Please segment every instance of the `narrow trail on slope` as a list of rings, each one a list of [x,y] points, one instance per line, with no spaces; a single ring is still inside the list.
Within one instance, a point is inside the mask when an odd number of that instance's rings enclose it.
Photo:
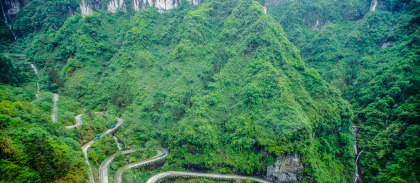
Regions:
[[[70,129],[75,128],[82,125],[82,118],[81,118],[83,114],[78,114],[80,115],[75,116],[76,124],[71,126],[66,126],[66,129]]]
[[[57,112],[58,108],[57,104],[59,99],[59,95],[57,93],[53,93],[53,104],[51,116],[53,124],[54,123],[57,121]]]
[[[160,160],[165,159],[168,154],[168,152],[167,150],[162,148],[157,150],[157,155],[151,158],[127,165],[123,167],[118,169],[115,173],[114,178],[115,183],[122,183],[122,175],[124,170],[146,165],[156,162]]]
[[[91,183],[95,183],[95,182],[92,171],[88,156],[87,152],[90,147],[94,144],[95,140],[92,140],[88,142],[88,143],[83,146],[82,145],[82,149],[85,159],[85,161],[89,168],[89,178]],[[115,131],[121,126],[124,121],[123,119],[119,118],[117,118],[118,123],[117,123],[115,127],[111,129],[109,129],[104,133],[102,134],[100,138],[101,138],[109,134],[110,134]]]
[[[242,180],[247,180],[247,179],[258,182],[265,183],[270,183],[272,182],[268,181],[262,179],[244,176],[234,175],[215,174],[199,173],[186,172],[178,171],[170,171],[166,172],[160,173],[148,179],[146,183],[155,183],[162,179],[169,177],[200,177],[216,179],[220,179],[225,180],[225,179]]]

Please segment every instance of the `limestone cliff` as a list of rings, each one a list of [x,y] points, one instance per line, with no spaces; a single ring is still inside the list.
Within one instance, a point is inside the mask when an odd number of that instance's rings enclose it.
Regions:
[[[133,10],[138,11],[149,6],[155,7],[159,12],[171,11],[170,10],[177,7],[183,0],[134,0],[130,1],[120,0],[109,0],[106,5],[102,0],[79,0],[79,6],[81,15],[84,16],[91,14],[95,11],[102,10],[106,10],[112,13],[115,13],[120,10],[123,11],[127,11],[127,7],[131,6]],[[2,0],[5,5],[5,12],[8,17],[13,22],[17,14],[22,8],[33,0]],[[194,6],[198,6],[201,2],[201,0],[185,0]]]
[[[148,6],[150,6],[154,7],[160,12],[170,11],[172,9],[177,7],[182,1],[183,0],[133,0],[133,6],[135,11],[139,11],[141,9],[139,8],[144,8]],[[199,0],[187,0],[189,3],[196,6],[200,4],[201,1]]]
[[[286,156],[278,157],[276,162],[273,164],[267,167],[267,174],[266,179],[272,181],[276,183],[284,183],[300,181],[302,178],[298,173],[299,170],[303,170],[303,166],[299,159],[297,155],[288,155],[290,156]]]
[[[112,13],[114,13],[118,11],[119,10],[126,11],[126,6],[125,8],[124,0],[110,0],[109,4],[107,6],[107,10]]]
[[[5,8],[4,6],[5,12],[10,21],[14,21],[18,12],[27,4],[32,0],[1,0],[4,2]]]

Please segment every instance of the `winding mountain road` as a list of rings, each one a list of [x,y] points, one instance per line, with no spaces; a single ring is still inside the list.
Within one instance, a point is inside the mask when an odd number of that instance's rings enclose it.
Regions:
[[[162,149],[157,150],[157,155],[156,155],[153,157],[152,158],[141,161],[135,163],[129,164],[123,167],[118,169],[115,174],[114,179],[115,183],[122,183],[122,174],[125,168],[126,169],[130,169],[135,167],[147,165],[149,164],[160,160],[166,158],[167,154],[168,156],[168,152],[167,150],[162,148]],[[164,156],[160,156],[164,153],[166,154]]]
[[[272,183],[269,181],[257,178],[249,177],[245,176],[233,175],[215,174],[199,173],[186,172],[176,171],[170,171],[166,172],[160,173],[148,179],[146,183],[155,183],[159,181],[161,179],[163,179],[167,177],[200,177],[216,179],[224,179],[243,180],[248,180],[246,179],[252,180],[257,182],[266,183]]]
[[[113,154],[103,161],[99,168],[99,182],[102,183],[108,183],[108,167],[111,161],[112,162],[115,158],[115,154]],[[127,154],[132,153],[137,151],[139,150],[126,150],[121,152],[123,153],[121,154]]]
[[[53,93],[53,104],[51,116],[53,124],[54,123],[57,121],[57,112],[58,108],[57,104],[59,97],[60,96],[56,93]]]
[[[86,145],[82,146],[82,150],[84,154],[85,158],[85,162],[88,164],[89,168],[89,178],[91,183],[95,183],[93,175],[91,170],[91,166],[89,162],[89,159],[87,153],[88,149],[92,146],[95,141],[96,140],[92,140],[85,144]],[[104,133],[102,134],[100,138],[101,138],[115,131],[121,126],[124,121],[123,119],[119,118],[117,118],[118,123],[117,123],[115,127],[111,129],[109,129]]]
[[[82,125],[82,118],[81,118],[83,114],[80,114],[75,117],[76,121],[76,124],[71,126],[66,126],[66,129],[70,129],[75,128]]]

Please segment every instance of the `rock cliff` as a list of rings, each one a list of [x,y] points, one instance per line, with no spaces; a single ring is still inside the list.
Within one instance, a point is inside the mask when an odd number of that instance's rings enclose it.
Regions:
[[[4,6],[5,12],[10,21],[14,21],[18,12],[27,4],[32,0],[4,0],[4,2],[5,8]]]
[[[303,169],[303,166],[299,159],[297,155],[290,155],[286,156],[278,157],[276,162],[273,164],[267,167],[267,179],[276,183],[285,183],[299,181],[303,178],[299,174],[298,176],[298,171]]]
[[[122,0],[111,0],[106,4],[101,4],[104,3],[100,0],[80,0],[79,5],[80,13],[84,16],[91,14],[95,11],[101,10],[106,10],[112,13],[115,13],[120,10],[123,11],[127,11],[127,7],[131,6],[133,10],[138,11],[149,6],[155,7],[159,12],[171,11],[170,10],[177,7],[183,0],[134,0],[130,1]],[[33,0],[4,0],[5,4],[5,12],[8,17],[11,21],[14,21],[17,14],[22,8]],[[185,0],[195,6],[199,6],[202,0]]]

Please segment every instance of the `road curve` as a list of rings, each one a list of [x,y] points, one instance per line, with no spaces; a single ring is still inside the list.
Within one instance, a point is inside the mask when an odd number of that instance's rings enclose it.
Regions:
[[[152,158],[141,161],[135,163],[129,164],[123,167],[118,169],[115,174],[114,179],[115,183],[122,183],[122,174],[125,168],[129,169],[140,166],[146,165],[160,160],[166,158],[167,154],[168,156],[168,152],[167,150],[162,148],[162,149],[157,150],[157,155],[156,155],[153,157]],[[166,154],[164,156],[160,156],[164,153]]]
[[[57,121],[57,112],[58,108],[57,104],[59,97],[60,96],[56,93],[53,93],[53,104],[51,116],[53,124],[54,123]]]
[[[199,173],[186,172],[176,171],[169,171],[167,172],[160,173],[148,179],[146,183],[154,183],[160,180],[161,179],[168,177],[200,177],[216,179],[226,179],[241,180],[245,180],[247,179],[263,183],[272,183],[269,181],[257,178],[249,177],[245,176],[233,175],[215,174]]]
[[[108,167],[111,161],[112,162],[115,158],[115,154],[113,154],[103,161],[99,168],[99,182],[102,183],[108,183]],[[137,151],[139,150],[126,150],[121,152],[123,153],[121,154],[127,154],[132,153]]]
[[[75,115],[76,123],[77,124],[70,126],[66,126],[66,129],[70,129],[75,128],[82,125],[82,118],[80,117],[84,114],[80,114],[76,116]]]
[[[82,145],[82,150],[84,154],[85,160],[89,167],[89,178],[91,183],[95,183],[93,175],[91,171],[91,166],[89,162],[89,159],[87,153],[88,149],[92,146],[95,141],[93,139],[86,144],[83,147]],[[118,123],[115,125],[117,126],[111,129],[108,129],[106,132],[101,135],[101,138],[113,132],[119,128],[124,121],[123,119],[119,118],[117,118]]]

